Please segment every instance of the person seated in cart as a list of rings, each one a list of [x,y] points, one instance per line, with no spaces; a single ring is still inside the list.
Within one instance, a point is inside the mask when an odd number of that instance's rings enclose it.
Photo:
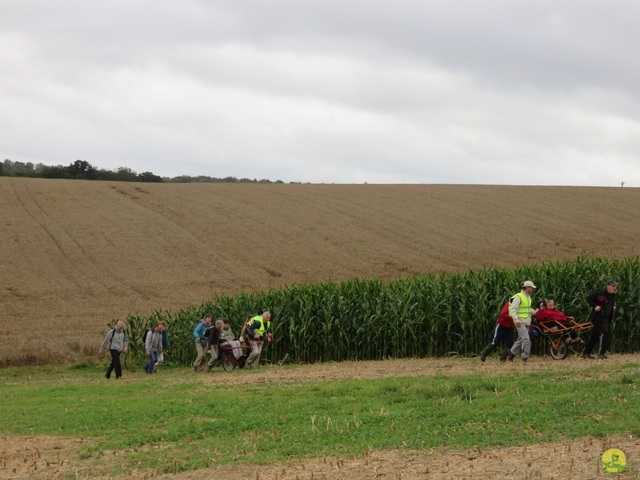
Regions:
[[[575,325],[573,316],[568,316],[556,309],[555,301],[551,299],[547,299],[535,313],[535,318],[540,326],[547,330],[552,330],[554,326],[563,329],[572,329],[565,338],[565,343],[569,344],[580,343],[585,343],[572,328]]]
[[[233,354],[236,359],[239,359],[243,354],[240,341],[235,339],[235,335],[230,327],[229,319],[223,319],[223,324],[222,329],[220,332],[220,347],[225,348],[231,348]]]

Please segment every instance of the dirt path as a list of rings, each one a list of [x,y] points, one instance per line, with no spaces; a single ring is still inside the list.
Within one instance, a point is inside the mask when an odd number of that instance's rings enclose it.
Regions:
[[[566,371],[568,375],[573,370],[579,370],[587,366],[598,366],[604,375],[626,363],[640,363],[640,354],[632,355],[613,355],[606,361],[587,361],[577,356],[572,355],[561,361],[553,360],[549,357],[532,357],[527,364],[517,361],[501,363],[496,356],[489,357],[484,364],[477,358],[434,358],[328,363],[284,367],[274,366],[262,367],[254,372],[237,372],[226,373],[219,368],[212,373],[201,374],[203,383],[222,384],[265,383],[321,381],[356,379],[369,379],[393,377],[418,377],[442,374],[448,376],[467,375],[475,371],[486,376],[502,374],[506,372],[516,373],[552,371]]]

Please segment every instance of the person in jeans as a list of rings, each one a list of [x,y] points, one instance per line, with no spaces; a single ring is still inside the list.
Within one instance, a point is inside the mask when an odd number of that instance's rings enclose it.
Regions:
[[[111,361],[106,372],[105,377],[109,380],[112,372],[115,368],[116,379],[120,379],[122,376],[122,369],[120,359],[121,353],[126,353],[128,350],[128,337],[125,328],[125,323],[120,320],[117,324],[107,335],[100,346],[99,355],[102,356],[108,343],[111,356]]]
[[[165,330],[166,326],[165,322],[159,322],[154,328],[154,329],[147,334],[145,344],[145,350],[148,360],[144,367],[146,373],[149,374],[155,373],[155,365],[158,360],[158,356],[162,351],[162,332]]]
[[[617,289],[618,283],[614,280],[609,280],[604,289],[592,293],[586,300],[592,308],[590,317],[593,327],[590,338],[587,343],[581,357],[587,359],[594,359],[591,353],[597,342],[598,345],[598,359],[607,359],[606,352],[610,344],[610,324],[616,309],[614,303],[614,299]]]

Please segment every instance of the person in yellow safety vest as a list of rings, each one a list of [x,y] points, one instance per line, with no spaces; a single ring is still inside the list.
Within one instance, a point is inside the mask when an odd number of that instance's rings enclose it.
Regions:
[[[261,353],[264,341],[270,342],[273,340],[273,336],[271,332],[271,316],[270,312],[266,311],[261,315],[257,315],[251,318],[251,321],[247,323],[246,333],[251,343],[251,352],[245,363],[245,368],[258,368]]]
[[[521,291],[511,297],[509,312],[518,333],[518,338],[508,353],[508,360],[512,361],[515,355],[520,354],[523,362],[527,362],[530,355],[531,347],[531,342],[529,336],[529,327],[531,323],[532,315],[536,311],[532,309],[532,300],[531,295],[536,287],[532,281],[528,280],[523,283]]]

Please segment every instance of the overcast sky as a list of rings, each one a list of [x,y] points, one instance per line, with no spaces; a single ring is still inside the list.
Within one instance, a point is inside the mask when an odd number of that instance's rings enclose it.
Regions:
[[[640,1],[468,0],[464,1],[388,0],[226,0],[0,0],[0,153],[2,159],[56,165],[82,159],[100,168],[128,167],[139,173],[150,171],[161,176],[200,175],[323,183],[413,183],[591,185],[640,187],[640,27]]]

